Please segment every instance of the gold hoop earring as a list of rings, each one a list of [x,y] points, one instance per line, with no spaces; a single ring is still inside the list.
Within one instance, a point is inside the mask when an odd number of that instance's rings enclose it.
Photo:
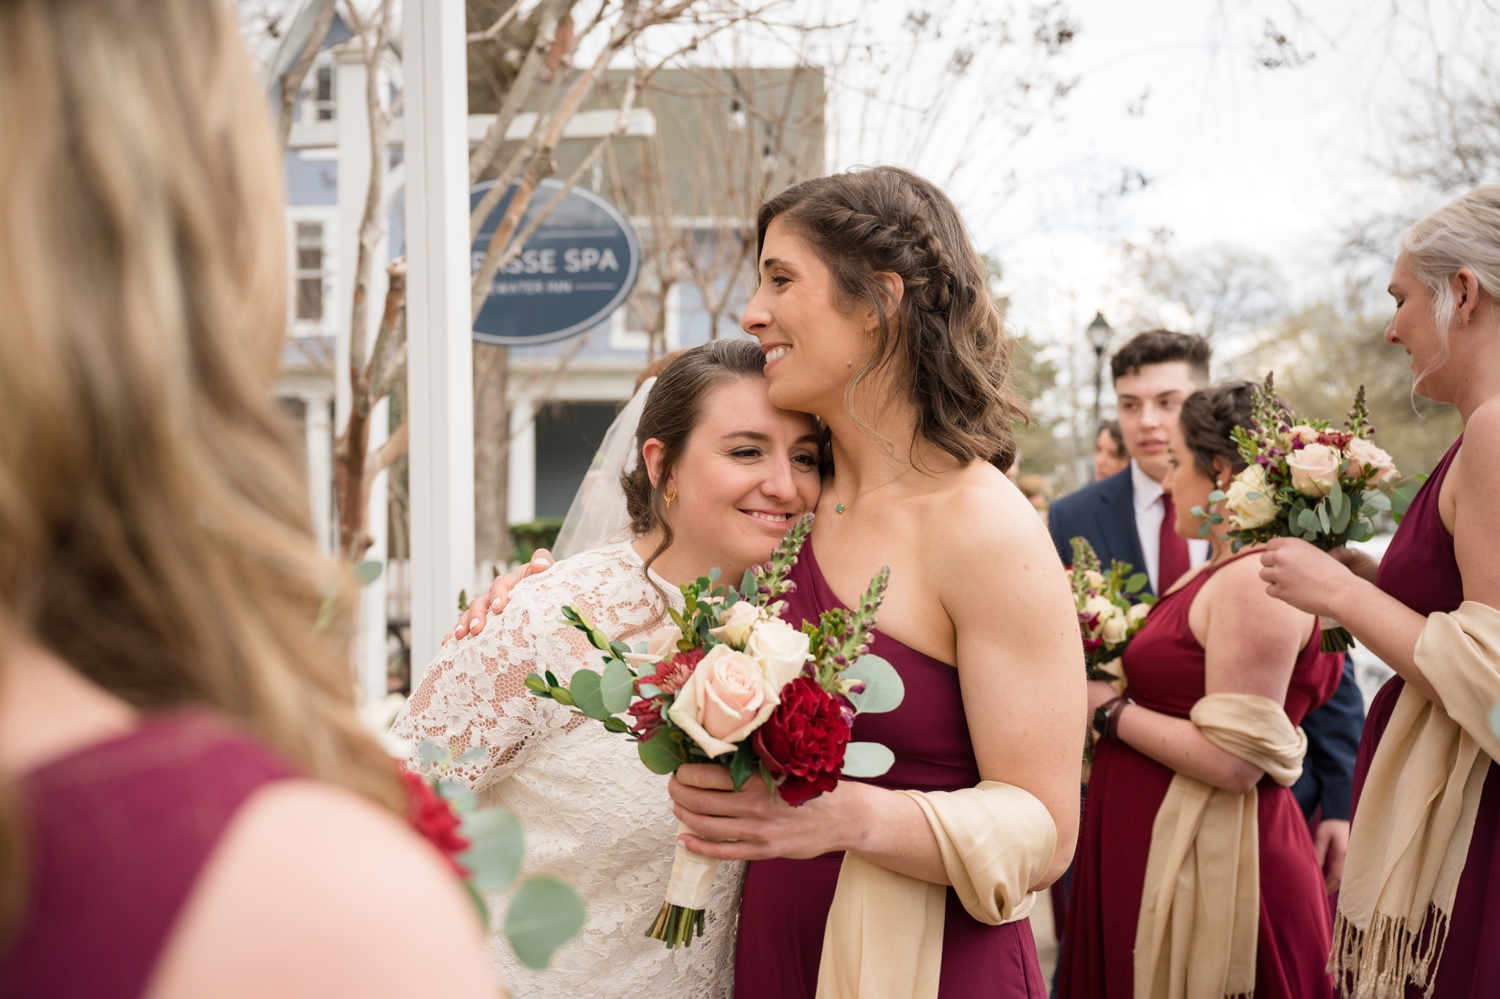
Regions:
[[[677,497],[675,487],[668,485],[664,490],[662,495],[665,503],[668,508]]]

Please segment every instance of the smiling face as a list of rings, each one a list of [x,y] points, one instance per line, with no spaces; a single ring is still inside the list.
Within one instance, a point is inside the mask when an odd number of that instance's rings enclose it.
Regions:
[[[765,561],[792,521],[815,508],[820,490],[815,422],[808,414],[777,409],[770,401],[765,380],[757,377],[732,378],[710,390],[704,400],[702,416],[666,480],[676,495],[666,512],[675,536],[672,546],[657,563],[657,569],[674,582],[694,578],[717,565],[728,580],[737,581],[751,565]],[[659,480],[663,449],[660,441],[650,440],[642,448],[653,481]]]
[[[829,268],[810,246],[778,216],[769,223],[761,253],[759,287],[742,316],[742,328],[759,341],[767,360],[765,370],[770,389],[770,401],[779,407],[826,416],[842,409],[845,386],[866,359],[878,321],[867,308],[847,315],[840,307]]]
[[[1161,482],[1167,473],[1170,436],[1176,427],[1183,401],[1204,385],[1191,366],[1186,360],[1144,365],[1115,379],[1119,423],[1129,454],[1152,479]]]
[[[1407,253],[1403,251],[1395,260],[1388,290],[1397,305],[1384,334],[1387,343],[1404,348],[1409,357],[1417,394],[1439,401],[1448,401],[1447,381],[1444,362],[1451,359],[1451,354],[1445,358],[1444,344],[1433,317],[1434,296],[1429,288],[1411,269]]]

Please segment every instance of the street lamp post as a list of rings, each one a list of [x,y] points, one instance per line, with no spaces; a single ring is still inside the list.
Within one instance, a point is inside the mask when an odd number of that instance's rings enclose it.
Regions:
[[[1092,430],[1096,436],[1101,423],[1102,379],[1103,355],[1113,332],[1101,312],[1096,312],[1096,316],[1087,328],[1086,333],[1096,356],[1096,365],[1094,375],[1093,416]]]

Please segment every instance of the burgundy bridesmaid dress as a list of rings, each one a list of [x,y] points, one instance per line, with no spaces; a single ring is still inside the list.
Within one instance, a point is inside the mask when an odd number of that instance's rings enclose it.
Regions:
[[[1500,784],[1493,761],[1486,779],[1465,866],[1459,882],[1448,935],[1436,977],[1432,999],[1466,999],[1483,996],[1500,996],[1500,865],[1494,861],[1500,852]],[[1422,615],[1455,611],[1463,601],[1463,584],[1454,553],[1453,539],[1441,521],[1438,500],[1441,485],[1462,442],[1462,437],[1453,445],[1415,497],[1380,565],[1376,585]],[[1356,811],[1369,766],[1405,683],[1401,676],[1393,676],[1372,700],[1356,762],[1352,802]],[[1424,991],[1408,984],[1406,996],[1417,999]]]
[[[779,859],[750,862],[744,884],[736,948],[735,999],[814,999],[825,926],[843,855],[835,853],[808,860]],[[888,660],[903,678],[906,693],[902,705],[894,712],[857,717],[852,739],[881,742],[895,752],[896,762],[887,774],[867,782],[891,789],[950,791],[977,786],[980,778],[963,709],[957,670],[876,632],[871,652]],[[970,917],[950,887],[947,894],[939,999],[1044,999],[1046,993],[1028,920],[991,927]],[[787,597],[786,620],[795,625],[817,619],[822,610],[843,606],[823,579],[809,540],[791,574],[797,589]]]
[[[1101,741],[1094,758],[1074,867],[1057,994],[1064,999],[1132,999],[1134,984],[1134,947],[1153,824],[1175,772],[1118,740]],[[1331,995],[1331,980],[1325,969],[1331,942],[1331,919],[1323,880],[1306,822],[1291,791],[1265,776],[1257,786],[1260,863],[1260,906],[1255,999],[1325,999]],[[1194,598],[1215,570],[1210,568],[1159,601],[1127,649],[1123,661],[1128,686],[1125,693],[1143,707],[1184,719],[1205,692],[1205,653],[1189,628],[1188,613]],[[1343,654],[1322,654],[1315,625],[1295,665],[1283,707],[1294,725],[1333,695],[1341,678]]]
[[[18,796],[26,834],[28,883],[20,925],[8,948],[0,953],[0,996],[30,999],[135,999],[145,993],[160,954],[215,845],[245,801],[266,783],[294,775],[292,769],[260,744],[204,713],[184,712],[145,719],[134,731],[52,762],[20,778]]]

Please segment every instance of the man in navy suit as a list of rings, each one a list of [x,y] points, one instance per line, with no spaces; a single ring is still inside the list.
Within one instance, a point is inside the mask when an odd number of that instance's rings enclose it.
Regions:
[[[1085,536],[1106,566],[1117,559],[1147,573],[1152,594],[1165,592],[1180,575],[1209,558],[1207,541],[1183,539],[1175,533],[1172,501],[1159,484],[1168,470],[1168,438],[1185,398],[1208,385],[1211,349],[1204,338],[1159,330],[1138,334],[1110,360],[1120,424],[1131,463],[1125,470],[1051,503],[1048,528],[1064,564],[1072,563],[1071,538]],[[1313,839],[1331,892],[1338,888],[1348,843],[1353,767],[1364,719],[1363,700],[1355,682],[1351,660],[1346,656],[1344,675],[1335,697],[1302,720],[1310,743],[1303,774],[1293,791],[1310,822],[1319,819]]]

